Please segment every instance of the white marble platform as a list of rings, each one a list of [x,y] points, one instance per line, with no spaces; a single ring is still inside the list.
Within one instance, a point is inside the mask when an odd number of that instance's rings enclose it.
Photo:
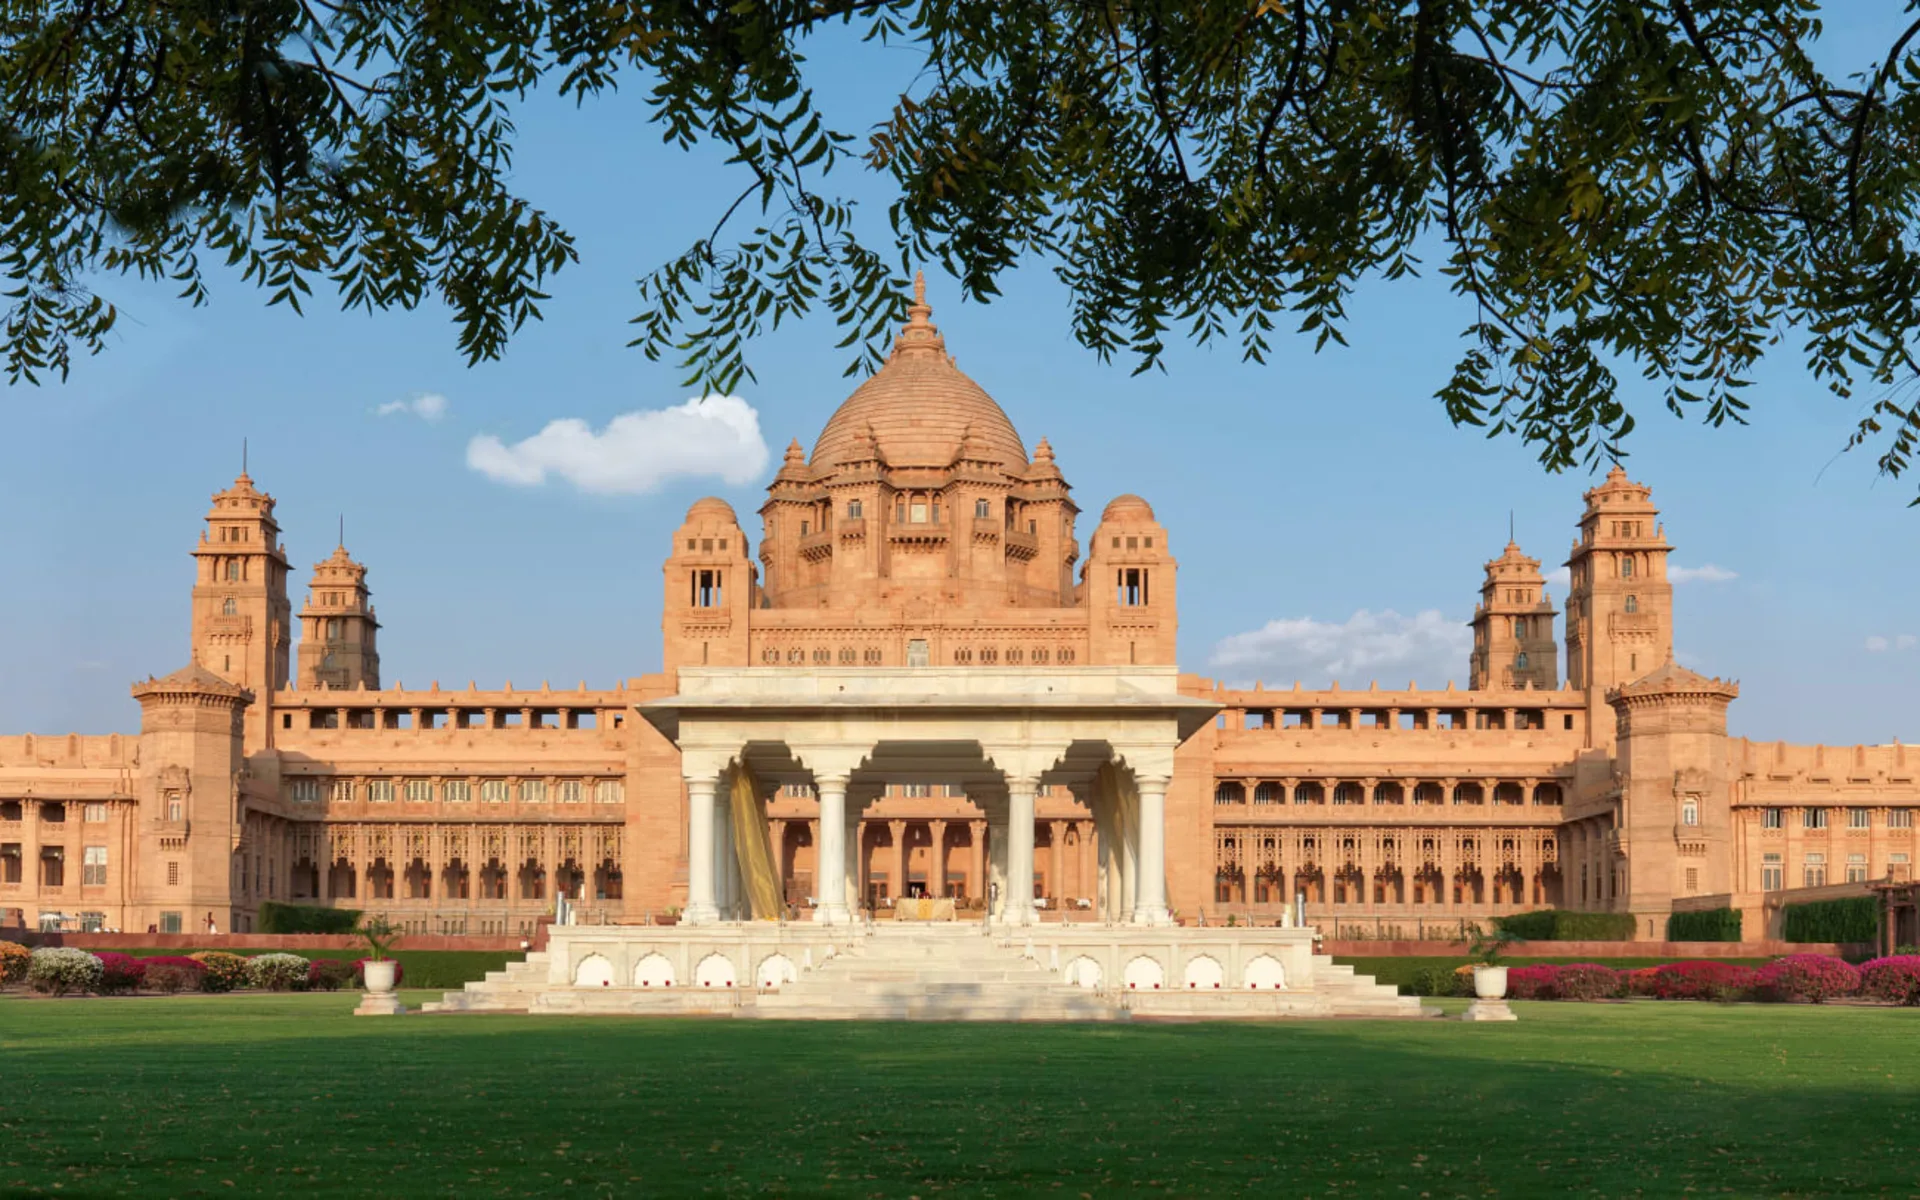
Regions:
[[[1136,1018],[1263,1019],[1294,1017],[1422,1017],[1436,1012],[1312,951],[1313,930],[1059,925],[1027,927],[905,923],[844,927],[743,922],[687,927],[554,927],[547,949],[425,1007],[427,1012],[516,1011],[538,1014],[599,1013],[713,1015],[766,1019],[1002,1020],[1105,1021]]]

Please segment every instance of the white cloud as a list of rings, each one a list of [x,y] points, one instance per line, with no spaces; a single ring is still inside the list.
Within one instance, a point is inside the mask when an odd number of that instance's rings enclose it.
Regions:
[[[1570,588],[1571,572],[1569,567],[1563,565],[1546,573],[1545,578],[1549,585],[1564,592]]]
[[[1873,635],[1866,638],[1865,647],[1869,652],[1878,653],[1885,652],[1890,649],[1890,642],[1885,636]]]
[[[1866,638],[1865,649],[1873,653],[1884,653],[1890,651],[1904,652],[1920,648],[1920,637],[1912,634],[1902,634],[1891,637],[1880,635],[1872,635]]]
[[[1322,622],[1309,617],[1273,620],[1260,629],[1229,636],[1216,645],[1209,664],[1238,680],[1260,678],[1280,685],[1299,680],[1313,687],[1337,678],[1346,686],[1362,686],[1373,680],[1398,688],[1411,678],[1427,686],[1439,686],[1449,678],[1465,683],[1472,634],[1465,623],[1429,609],[1408,618],[1390,610],[1376,613],[1361,609],[1343,623]]]
[[[640,410],[615,416],[600,433],[578,418],[557,419],[532,436],[509,446],[493,435],[474,436],[467,448],[467,466],[497,481],[520,486],[544,484],[549,472],[592,494],[633,494],[650,492],[676,476],[716,476],[729,485],[754,483],[765,470],[769,457],[755,409],[741,398],[722,395],[690,399],[680,406],[659,410]]]
[[[1670,580],[1675,583],[1703,582],[1708,583],[1717,583],[1728,582],[1738,578],[1737,572],[1709,563],[1698,567],[1669,565],[1667,574]]]
[[[436,422],[445,416],[449,407],[448,399],[440,393],[422,393],[408,400],[397,400],[380,404],[374,411],[379,416],[402,415],[412,415],[429,422]]]

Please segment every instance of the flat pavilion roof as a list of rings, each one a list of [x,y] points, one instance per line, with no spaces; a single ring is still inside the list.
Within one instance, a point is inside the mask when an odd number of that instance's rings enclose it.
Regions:
[[[872,744],[859,776],[894,781],[992,781],[999,776],[980,751],[1018,741],[1066,744],[1066,754],[1052,761],[1049,778],[1084,778],[1111,754],[1105,739],[1159,743],[1167,753],[1210,723],[1220,705],[1179,693],[1179,669],[1174,666],[1051,666],[1047,668],[955,668],[951,666],[892,666],[888,668],[785,668],[777,666],[688,666],[680,671],[680,692],[636,706],[637,712],[683,749],[729,743],[764,781],[806,781],[792,749],[820,741]]]
[[[681,668],[678,694],[636,705],[637,712],[677,743],[683,723],[709,716],[722,720],[762,717],[843,719],[866,714],[877,718],[900,734],[901,721],[989,715],[1005,718],[1104,717],[1123,720],[1173,720],[1182,743],[1221,711],[1220,704],[1178,693],[1178,667],[930,668]]]

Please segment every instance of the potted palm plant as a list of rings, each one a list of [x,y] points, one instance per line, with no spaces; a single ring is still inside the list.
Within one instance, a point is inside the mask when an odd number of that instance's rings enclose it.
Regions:
[[[400,939],[402,931],[382,917],[370,917],[355,932],[366,945],[369,959],[363,964],[363,976],[368,993],[380,995],[393,993],[396,982],[396,964],[387,954]]]
[[[1496,924],[1491,930],[1476,927],[1471,932],[1468,951],[1473,963],[1474,992],[1477,998],[1485,1000],[1499,1000],[1505,997],[1508,984],[1508,968],[1497,961],[1509,946],[1521,939]]]

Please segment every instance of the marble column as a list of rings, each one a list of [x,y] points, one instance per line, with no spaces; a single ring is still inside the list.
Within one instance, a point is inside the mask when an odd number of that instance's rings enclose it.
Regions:
[[[1035,922],[1034,895],[1034,850],[1036,781],[1030,778],[1008,778],[1008,808],[1007,903],[1004,908],[1005,920],[1012,924],[1027,925]]]
[[[929,865],[927,885],[930,895],[937,899],[946,896],[946,855],[947,851],[946,834],[948,822],[942,818],[929,821],[931,855]]]
[[[714,868],[716,859],[714,822],[716,779],[708,777],[687,780],[689,812],[688,881],[688,903],[682,919],[688,925],[710,924],[720,919],[716,903]]]
[[[896,900],[907,895],[908,856],[907,837],[909,823],[901,818],[888,821],[891,844],[891,859],[889,867],[889,894]]]
[[[848,855],[847,851],[846,776],[816,778],[820,812],[815,849],[815,864],[816,921],[828,923],[845,923],[851,920],[846,891]]]
[[[1069,895],[1066,877],[1067,853],[1065,845],[1065,836],[1069,823],[1065,820],[1053,820],[1049,822],[1050,850],[1047,883],[1047,893],[1053,897],[1055,903],[1064,906]]]
[[[1140,805],[1140,826],[1134,923],[1148,925],[1166,925],[1171,921],[1166,899],[1165,850],[1165,794],[1169,782],[1165,777],[1138,777]]]
[[[970,839],[967,885],[970,897],[985,897],[987,893],[986,844],[988,825],[986,820],[969,820],[968,824]]]
[[[1096,877],[1094,824],[1090,819],[1075,822],[1080,857],[1079,878],[1076,890],[1076,898],[1086,898],[1092,903],[1098,903]]]

